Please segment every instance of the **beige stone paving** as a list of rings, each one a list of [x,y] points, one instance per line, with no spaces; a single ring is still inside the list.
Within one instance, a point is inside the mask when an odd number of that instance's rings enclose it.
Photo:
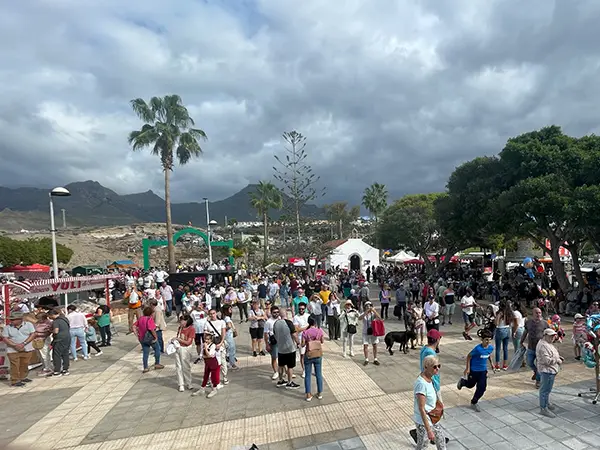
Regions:
[[[228,450],[235,446],[273,443],[296,438],[341,430],[353,427],[368,448],[376,450],[413,448],[406,432],[412,427],[413,396],[411,391],[387,394],[352,360],[341,358],[338,344],[327,341],[325,345],[326,355],[323,366],[323,374],[331,391],[324,395],[333,395],[339,403],[248,418],[98,443],[81,445],[85,437],[123,397],[141,376],[139,346],[104,371],[90,379],[83,375],[53,380],[28,389],[32,391],[82,386],[77,392],[40,420],[11,444],[32,449],[77,449],[81,450],[190,449]],[[502,374],[501,383],[494,382],[495,375],[491,373],[485,400],[534,391],[533,383],[527,381],[528,370],[520,373]],[[441,386],[446,407],[468,404],[472,393],[468,390],[458,391],[454,382]],[[557,386],[590,379],[589,371],[581,370],[581,364],[567,364],[556,381]],[[242,357],[239,362],[242,367],[269,365],[269,358]],[[169,359],[170,366],[161,371],[152,371],[144,377],[174,377],[174,367]],[[109,381],[116,387],[108,396],[100,394],[102,386]],[[465,342],[458,339],[445,338],[444,345]],[[460,352],[445,346],[444,353],[460,355]],[[5,389],[0,389],[0,395],[12,395]]]

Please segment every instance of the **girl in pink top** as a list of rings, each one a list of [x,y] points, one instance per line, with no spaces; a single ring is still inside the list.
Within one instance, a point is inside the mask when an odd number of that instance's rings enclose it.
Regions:
[[[302,341],[301,345],[306,347],[306,351],[304,354],[304,362],[305,376],[304,380],[305,386],[306,401],[311,401],[313,397],[311,390],[311,369],[314,365],[314,371],[317,383],[317,398],[322,399],[323,386],[322,367],[322,356],[310,357],[308,356],[309,350],[314,349],[309,342],[319,341],[322,346],[324,334],[322,329],[316,327],[316,320],[311,316],[308,320],[308,328],[302,332]]]

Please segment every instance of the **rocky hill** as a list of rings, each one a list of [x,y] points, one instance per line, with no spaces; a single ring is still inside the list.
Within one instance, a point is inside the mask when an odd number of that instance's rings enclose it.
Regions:
[[[66,210],[67,222],[68,226],[102,226],[125,225],[148,222],[164,222],[165,213],[164,200],[152,191],[126,195],[120,195],[95,181],[74,182],[65,186],[72,194],[67,198],[55,197],[54,204],[57,229],[62,223],[62,207]],[[0,187],[0,229],[15,231],[22,229],[48,229],[48,190],[36,188],[10,188]],[[210,203],[211,216],[221,223],[225,216],[242,221],[258,220],[256,212],[249,204],[249,195],[256,190],[256,184],[250,184],[237,193],[225,199]],[[196,225],[204,224],[206,220],[204,204],[196,202],[172,204],[172,217],[174,223],[185,224],[191,222]],[[302,212],[305,217],[324,218],[324,210],[314,205],[307,205]],[[277,219],[282,212],[273,211],[272,217]]]

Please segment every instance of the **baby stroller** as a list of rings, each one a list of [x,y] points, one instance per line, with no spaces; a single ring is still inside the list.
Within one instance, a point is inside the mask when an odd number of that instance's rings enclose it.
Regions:
[[[485,307],[477,307],[475,310],[475,322],[480,328],[477,332],[477,336],[481,337],[481,332],[486,329],[489,330],[493,335],[496,327],[494,314],[493,310],[490,305]]]

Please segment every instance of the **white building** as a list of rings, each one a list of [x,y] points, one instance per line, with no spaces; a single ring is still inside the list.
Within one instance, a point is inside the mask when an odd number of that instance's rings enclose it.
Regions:
[[[333,249],[327,260],[328,267],[335,267],[339,266],[343,269],[358,270],[364,273],[368,266],[379,266],[380,262],[379,254],[379,250],[366,243],[361,239],[343,239],[339,240],[331,241],[325,244]]]

